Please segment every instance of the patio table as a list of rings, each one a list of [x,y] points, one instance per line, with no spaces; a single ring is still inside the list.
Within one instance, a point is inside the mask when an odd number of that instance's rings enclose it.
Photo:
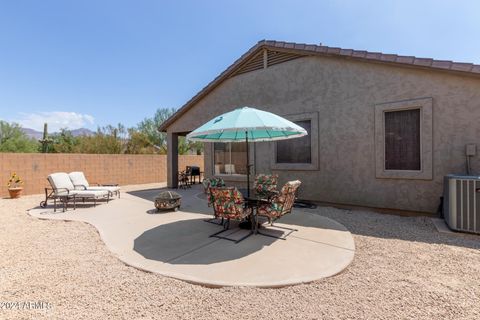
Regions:
[[[248,207],[252,208],[252,214],[247,219],[247,220],[240,223],[239,227],[243,229],[252,229],[256,234],[258,227],[257,214],[257,210],[260,205],[264,204],[268,204],[269,202],[264,196],[260,196],[255,190],[250,190],[250,196],[246,196],[248,193],[247,189],[240,189],[240,191],[244,197],[245,202]],[[254,224],[252,225],[252,219]]]

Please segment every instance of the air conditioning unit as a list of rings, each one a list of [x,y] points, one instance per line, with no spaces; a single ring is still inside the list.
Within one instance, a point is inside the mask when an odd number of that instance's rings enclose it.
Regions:
[[[444,179],[444,196],[443,211],[445,220],[448,226],[453,230],[480,234],[480,176],[447,175]]]

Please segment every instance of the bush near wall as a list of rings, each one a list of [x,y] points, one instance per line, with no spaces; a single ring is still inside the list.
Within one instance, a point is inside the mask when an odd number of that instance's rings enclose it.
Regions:
[[[7,182],[12,172],[16,172],[24,181],[24,194],[36,194],[43,193],[45,187],[49,186],[46,178],[50,173],[57,172],[83,171],[90,183],[117,183],[121,185],[166,182],[167,178],[167,162],[166,155],[138,155],[116,154],[58,154],[20,153],[0,153],[0,197],[8,196]],[[183,170],[187,165],[199,166],[203,172],[203,155],[179,155],[179,169]]]

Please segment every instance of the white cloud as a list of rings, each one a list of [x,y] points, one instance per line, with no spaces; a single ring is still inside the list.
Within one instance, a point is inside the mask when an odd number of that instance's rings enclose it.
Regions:
[[[88,128],[93,126],[94,122],[94,117],[90,115],[73,112],[54,111],[54,112],[25,113],[19,113],[19,118],[12,121],[18,123],[23,127],[34,129],[39,131],[43,130],[44,123],[48,123],[48,132],[56,132],[63,128],[66,128],[71,130],[86,127]]]

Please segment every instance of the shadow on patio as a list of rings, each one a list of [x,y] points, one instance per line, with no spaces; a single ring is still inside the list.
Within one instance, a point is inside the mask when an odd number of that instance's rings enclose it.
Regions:
[[[330,207],[319,206],[315,209],[294,209],[294,214],[284,216],[279,222],[294,226],[313,227],[317,227],[315,218],[309,215],[321,215],[332,219],[344,225],[352,234],[388,239],[396,239],[408,241],[458,246],[475,249],[480,249],[480,236],[459,233],[453,234],[445,234],[437,232],[433,225],[428,217],[406,217],[367,211],[338,209]],[[181,210],[192,212],[211,214],[213,210],[206,206],[197,205],[202,201],[206,201],[203,194],[197,195],[202,192],[201,188],[195,186],[191,189],[176,191],[183,194],[188,197],[192,196],[196,200],[197,206],[194,201]],[[153,200],[156,194],[164,189],[152,189],[132,192],[130,194],[149,200]],[[298,220],[295,216],[300,212],[306,214],[304,218]],[[333,230],[338,226],[332,225]],[[322,224],[322,228],[329,227]]]
[[[209,235],[217,231],[221,230],[221,226],[208,223],[201,219],[192,219],[188,220],[181,220],[161,225],[146,231],[134,240],[134,250],[143,256],[148,259],[174,264],[209,264],[238,259],[252,254],[260,250],[276,241],[282,241],[270,237],[256,236],[252,236],[237,244],[233,242],[216,238],[210,238]],[[236,239],[241,238],[249,231],[234,227],[224,233],[231,239]]]

